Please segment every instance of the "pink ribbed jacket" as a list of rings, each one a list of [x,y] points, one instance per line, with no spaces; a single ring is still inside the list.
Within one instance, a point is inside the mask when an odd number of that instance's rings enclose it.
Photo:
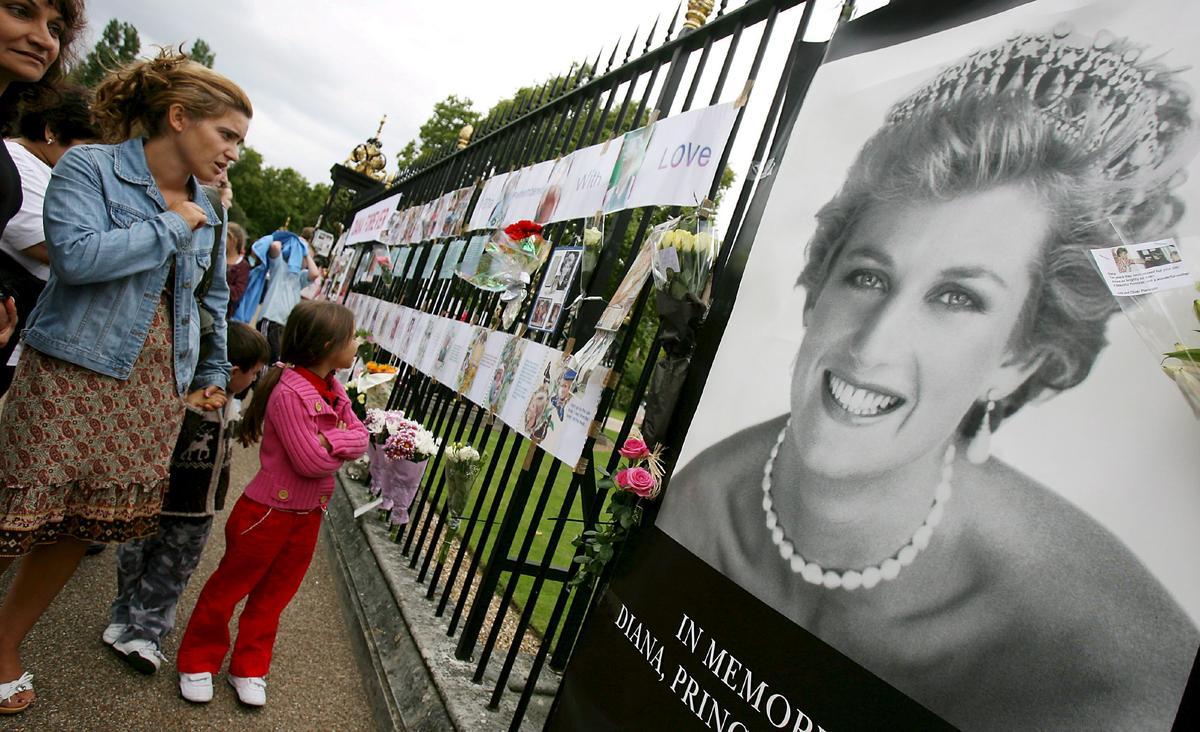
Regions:
[[[340,383],[334,382],[335,406],[331,407],[305,378],[291,369],[286,369],[269,398],[260,451],[261,469],[245,489],[245,496],[265,505],[295,511],[309,510],[326,505],[333,491],[333,475],[343,462],[357,458],[365,453],[369,440],[368,432],[353,412],[345,390]],[[331,451],[324,448],[317,437],[322,433],[332,446]],[[346,429],[337,428],[339,421],[345,423]]]

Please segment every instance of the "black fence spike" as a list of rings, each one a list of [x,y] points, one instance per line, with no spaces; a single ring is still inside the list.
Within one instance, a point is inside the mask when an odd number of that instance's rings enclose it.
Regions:
[[[671,22],[666,32],[664,42],[671,40],[674,34],[677,23],[680,17],[680,12],[683,6],[682,1],[681,0],[672,16]]]
[[[727,7],[729,0],[721,0],[719,7],[716,14],[713,18],[719,18],[723,16]]]
[[[640,26],[635,30],[630,42],[623,60],[622,65],[626,64],[630,61],[637,39],[637,35],[640,30]]]
[[[643,50],[643,54],[648,53],[651,49],[655,33],[658,25],[661,18],[661,14],[657,15],[653,24],[646,38],[646,42]]]
[[[599,69],[599,64],[603,51],[602,47],[598,52],[596,57],[589,68],[587,69],[586,74],[587,79],[590,80],[598,75]]]
[[[612,68],[615,62],[619,48],[621,44],[622,38],[619,37],[609,57],[604,73],[608,73]]]

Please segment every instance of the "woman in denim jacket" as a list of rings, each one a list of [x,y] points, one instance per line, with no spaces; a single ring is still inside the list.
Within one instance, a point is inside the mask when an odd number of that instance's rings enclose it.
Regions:
[[[166,50],[155,59],[137,62],[111,74],[98,88],[93,111],[104,139],[120,144],[80,146],[65,154],[53,171],[43,210],[52,274],[23,334],[25,346],[0,424],[0,573],[19,555],[23,560],[0,610],[0,683],[24,676],[17,646],[73,572],[89,542],[122,542],[154,533],[169,472],[169,459],[184,415],[184,401],[206,410],[222,407],[228,374],[224,317],[228,296],[222,240],[214,243],[220,219],[196,180],[217,178],[238,156],[253,110],[244,92],[226,78],[175,53]],[[32,700],[27,689],[0,700],[0,709],[19,710]],[[199,359],[201,307],[212,315],[213,331],[205,337],[205,359]],[[201,302],[196,292],[206,270],[214,272]]]

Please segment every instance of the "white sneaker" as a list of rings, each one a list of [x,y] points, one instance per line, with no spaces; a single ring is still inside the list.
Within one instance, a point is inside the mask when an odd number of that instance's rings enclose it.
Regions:
[[[185,700],[196,703],[206,703],[212,701],[213,694],[212,674],[207,672],[193,674],[185,673],[179,673],[179,684],[181,695]]]
[[[127,626],[124,624],[109,624],[102,633],[102,640],[105,644],[110,646],[114,644],[124,632]]]
[[[228,679],[229,683],[236,690],[239,700],[244,704],[251,706],[264,706],[266,702],[266,680],[261,677],[240,677],[229,674]]]
[[[165,658],[159,649],[157,644],[152,641],[141,639],[133,639],[128,641],[114,643],[112,647],[128,664],[143,674],[152,674],[156,672]]]

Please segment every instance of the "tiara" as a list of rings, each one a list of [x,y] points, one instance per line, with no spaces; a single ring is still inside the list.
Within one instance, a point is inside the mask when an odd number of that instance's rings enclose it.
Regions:
[[[938,76],[892,108],[887,119],[888,125],[904,122],[967,97],[1024,96],[1032,101],[1039,115],[1067,142],[1080,144],[1086,152],[1098,154],[1105,178],[1121,182],[1163,169],[1191,136],[1193,125],[1189,112],[1190,97],[1174,71],[1153,60],[1142,61],[1143,49],[1104,30],[1091,40],[1075,35],[1068,24],[1040,34],[1016,34],[998,46],[977,51],[941,72]]]

